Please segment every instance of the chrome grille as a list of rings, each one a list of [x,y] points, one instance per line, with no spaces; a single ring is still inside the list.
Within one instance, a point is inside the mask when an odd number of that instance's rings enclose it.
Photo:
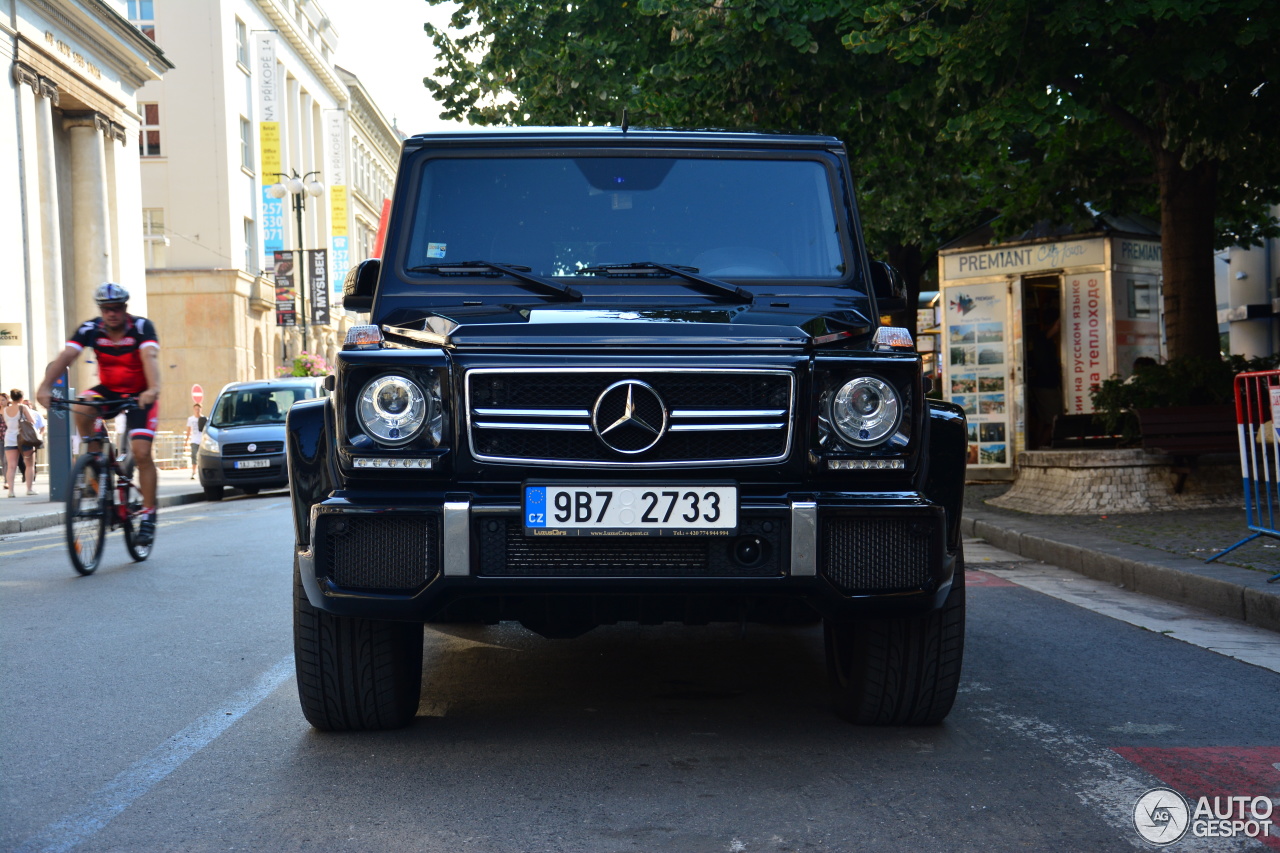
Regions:
[[[250,443],[227,443],[222,446],[222,456],[234,456],[257,455],[282,452],[284,448],[284,441],[264,441],[262,442],[254,442],[255,450],[251,452],[248,449]]]
[[[755,464],[785,460],[791,446],[794,423],[795,387],[792,373],[782,370],[647,370],[526,368],[518,369],[485,369],[471,370],[467,376],[468,433],[473,456],[482,461],[589,466],[667,467],[706,464]],[[619,440],[612,449],[593,431],[592,416],[605,389],[630,379],[651,386],[666,407],[666,431],[653,447],[640,452]],[[649,399],[635,409],[650,421],[662,421]],[[600,422],[611,422],[620,414],[608,408],[618,404],[613,399],[601,407]]]

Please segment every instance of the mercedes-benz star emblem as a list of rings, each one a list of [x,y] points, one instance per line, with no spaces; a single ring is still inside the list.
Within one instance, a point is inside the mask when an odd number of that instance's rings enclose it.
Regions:
[[[624,454],[638,454],[653,448],[667,431],[668,411],[657,391],[646,383],[638,380],[624,380],[612,384],[601,393],[592,412],[592,428],[596,435],[611,449]]]

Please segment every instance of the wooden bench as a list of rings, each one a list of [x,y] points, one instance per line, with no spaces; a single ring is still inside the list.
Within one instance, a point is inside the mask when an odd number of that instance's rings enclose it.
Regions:
[[[1238,452],[1238,432],[1235,409],[1232,404],[1136,409],[1143,447],[1164,452],[1174,459],[1174,470],[1179,476],[1174,493],[1181,493],[1187,476],[1194,471],[1197,458],[1203,454]]]
[[[1051,449],[1088,449],[1117,447],[1123,439],[1122,434],[1109,432],[1094,422],[1094,414],[1058,414],[1053,417],[1050,445]]]

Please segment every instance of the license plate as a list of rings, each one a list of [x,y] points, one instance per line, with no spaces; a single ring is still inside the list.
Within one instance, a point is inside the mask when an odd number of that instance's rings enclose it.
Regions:
[[[524,490],[524,527],[527,535],[666,535],[729,535],[737,530],[737,486],[664,484],[619,486],[592,484],[527,484]]]
[[[266,468],[270,466],[270,460],[264,459],[253,459],[251,460],[236,460],[233,466],[237,469],[243,469]]]

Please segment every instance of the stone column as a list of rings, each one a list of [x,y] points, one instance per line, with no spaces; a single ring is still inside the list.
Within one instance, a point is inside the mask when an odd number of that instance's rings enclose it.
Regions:
[[[15,86],[17,138],[15,142],[19,171],[18,184],[20,198],[12,200],[20,219],[13,225],[20,230],[24,255],[14,259],[12,273],[22,281],[23,306],[10,306],[12,312],[23,311],[24,340],[20,359],[14,351],[6,352],[5,372],[15,378],[6,385],[27,389],[37,369],[36,363],[44,351],[43,296],[42,288],[44,277],[40,241],[39,178],[37,160],[33,153],[39,83],[35,69],[15,61],[10,69]]]
[[[36,102],[36,150],[39,166],[41,221],[41,240],[43,253],[45,326],[47,335],[45,359],[52,360],[65,345],[71,323],[78,322],[66,318],[63,294],[63,280],[56,155],[54,139],[53,108],[59,101],[59,92],[56,84],[46,78],[40,78],[41,97]]]
[[[72,218],[74,250],[73,323],[98,315],[92,295],[96,287],[111,278],[112,262],[110,247],[111,232],[105,144],[102,131],[108,126],[97,113],[65,117],[63,124],[70,134]]]

